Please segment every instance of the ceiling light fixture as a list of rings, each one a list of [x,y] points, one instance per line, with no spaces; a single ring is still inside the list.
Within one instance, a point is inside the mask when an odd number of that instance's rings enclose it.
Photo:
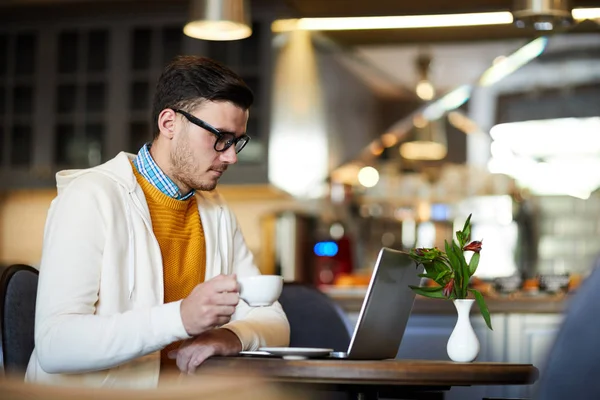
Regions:
[[[520,28],[532,27],[536,30],[543,31],[550,31],[560,27],[569,27],[573,22],[569,0],[516,0],[512,11],[515,21],[515,25]]]
[[[334,30],[362,30],[427,28],[496,25],[512,24],[514,20],[512,13],[508,11],[497,12],[427,15],[397,16],[357,17],[315,18],[287,19],[275,20],[271,27],[272,31],[277,33],[298,30],[329,31]],[[587,19],[596,20],[600,19],[600,8],[577,8],[572,10],[572,18],[579,21]]]
[[[420,80],[417,84],[415,90],[417,96],[423,100],[427,101],[432,100],[435,96],[435,89],[432,84],[429,80]]]
[[[509,24],[513,23],[513,16],[509,11],[502,12],[473,13],[455,14],[425,15],[399,16],[355,17],[321,18],[310,18],[277,20],[272,23],[272,32],[282,32],[294,30],[314,30],[319,31],[342,30],[393,29],[424,28],[470,26]]]
[[[575,20],[585,20],[587,19],[592,20],[600,20],[600,8],[576,8],[572,10],[572,15]]]
[[[408,141],[401,145],[399,151],[402,157],[409,160],[422,160],[433,161],[440,160],[446,157],[447,151],[447,142],[444,124],[445,120],[428,121],[426,125],[422,127],[413,127],[414,136],[414,140]]]
[[[190,37],[200,39],[218,41],[237,40],[247,38],[252,34],[249,4],[247,0],[192,0],[190,4],[190,20],[184,27],[183,32]]]
[[[417,72],[419,76],[419,80],[415,88],[415,92],[420,99],[427,101],[432,100],[435,96],[435,89],[430,79],[429,80],[429,75],[432,58],[429,54],[420,54],[416,60],[416,66]]]

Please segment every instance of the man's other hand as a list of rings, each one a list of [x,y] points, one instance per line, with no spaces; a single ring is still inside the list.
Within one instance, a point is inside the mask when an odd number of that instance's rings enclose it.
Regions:
[[[168,356],[172,359],[176,359],[176,364],[180,371],[187,374],[191,374],[195,373],[197,367],[201,365],[205,360],[212,356],[226,356],[238,354],[242,349],[241,343],[238,337],[232,331],[223,328],[206,331],[194,338],[184,341],[178,350],[171,351]]]

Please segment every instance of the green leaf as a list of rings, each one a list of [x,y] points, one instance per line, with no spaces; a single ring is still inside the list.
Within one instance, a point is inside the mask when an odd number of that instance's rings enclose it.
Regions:
[[[472,276],[476,270],[477,269],[480,257],[480,254],[478,253],[473,253],[469,263],[469,276]]]
[[[422,291],[427,292],[434,292],[443,288],[440,286],[410,286],[409,284],[409,287],[414,288],[420,288]]]
[[[452,273],[452,271],[448,269],[446,270],[442,271],[434,278],[434,282],[435,281],[439,283],[440,283],[440,279],[441,280]]]
[[[447,253],[451,267],[455,275],[455,288],[457,296],[460,298],[461,296],[461,284],[463,277],[463,272],[460,261],[451,247]],[[458,288],[456,288],[456,285],[458,285]]]
[[[436,274],[432,272],[433,273],[425,273],[419,274],[417,275],[421,278],[427,278],[432,280],[436,280],[435,279],[437,275]]]
[[[425,264],[424,263],[425,271],[428,273],[432,273],[430,274],[437,275],[440,271],[439,266],[437,265],[435,261],[432,261],[432,262]]]
[[[469,229],[470,231],[470,222],[472,214],[470,214],[465,222],[463,229],[463,232],[465,232]]]
[[[449,260],[446,254],[445,254],[438,259],[434,261],[440,270],[450,269],[451,270],[452,268],[450,266]]]
[[[442,299],[446,299],[446,298],[443,293],[443,287],[439,286],[440,287],[424,287],[414,286],[410,285],[409,287],[417,294],[427,297],[432,298]]]
[[[473,214],[470,214],[466,221],[464,226],[462,230],[456,232],[456,235],[459,243],[459,247],[464,247],[467,243],[469,239],[470,233],[470,223],[471,215]]]
[[[476,302],[485,321],[487,325],[490,330],[493,330],[491,322],[491,317],[483,296],[480,292],[474,289],[469,289],[470,292],[474,294]]]
[[[453,251],[451,246],[450,245],[446,240],[445,242],[446,252],[452,270],[453,270],[457,273],[458,273],[462,272],[458,270],[460,266],[460,262],[456,255]]]
[[[453,242],[452,245],[452,251],[458,261],[457,266],[458,270],[460,270],[460,274],[459,287],[457,292],[461,298],[466,298],[469,278],[469,268],[467,264],[462,250],[457,244]]]

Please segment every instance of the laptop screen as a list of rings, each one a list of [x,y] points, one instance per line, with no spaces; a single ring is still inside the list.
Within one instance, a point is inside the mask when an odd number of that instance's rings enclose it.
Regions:
[[[399,347],[411,312],[415,297],[415,293],[410,289],[409,285],[419,285],[420,280],[418,276],[423,270],[422,264],[417,268],[414,261],[405,253],[384,247],[380,250],[362,306],[348,350],[347,358],[370,360],[395,358]]]

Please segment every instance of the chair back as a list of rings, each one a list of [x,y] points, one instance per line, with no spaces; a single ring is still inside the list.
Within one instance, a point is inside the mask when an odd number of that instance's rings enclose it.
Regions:
[[[279,301],[287,316],[290,326],[290,347],[332,348],[336,351],[347,351],[351,336],[351,324],[341,308],[329,297],[314,287],[297,283],[285,283]]]
[[[17,377],[23,377],[34,347],[34,335],[35,313],[38,278],[39,271],[29,265],[17,264],[10,266],[4,270],[0,279],[0,325],[2,362],[5,373]]]

